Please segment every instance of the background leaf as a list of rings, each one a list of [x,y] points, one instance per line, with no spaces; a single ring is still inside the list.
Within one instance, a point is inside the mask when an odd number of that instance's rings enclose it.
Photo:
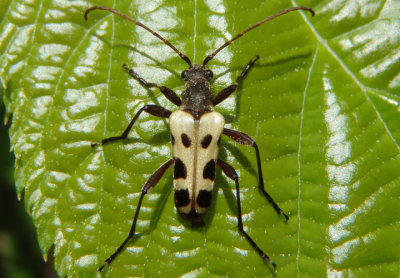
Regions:
[[[348,1],[292,1],[164,1],[105,1],[101,3],[132,15],[167,38],[179,49],[197,62],[229,38],[265,16],[293,5],[303,5],[313,7],[317,14],[314,18],[298,12],[287,15],[251,32],[216,56],[209,66],[218,77],[212,84],[215,92],[232,83],[245,64],[258,53],[261,59],[239,87],[238,92],[217,109],[226,115],[228,126],[252,135],[259,144],[268,191],[292,219],[285,224],[255,188],[256,180],[254,152],[224,139],[222,157],[239,171],[245,227],[247,231],[278,265],[277,277],[310,276],[399,277],[399,136],[399,70],[400,6],[397,1],[352,0]],[[100,11],[91,13],[88,22],[83,21],[82,12],[95,3],[83,1],[6,1],[0,4],[2,19],[0,27],[0,76],[5,90],[4,99],[8,115],[14,115],[10,135],[16,159],[16,183],[19,193],[25,192],[25,203],[37,227],[41,249],[44,254],[55,243],[55,267],[61,276],[88,277],[95,275],[96,269],[115,249],[127,235],[142,184],[159,165],[170,157],[167,122],[144,114],[126,142],[91,149],[90,143],[122,132],[135,112],[145,103],[157,103],[169,109],[175,109],[159,92],[146,90],[121,69],[124,62],[149,81],[165,85],[179,92],[184,88],[179,76],[185,65],[173,52],[150,34],[121,19]],[[140,276],[225,275],[232,277],[272,275],[269,268],[236,231],[236,210],[233,184],[219,173],[213,203],[203,228],[191,228],[177,217],[173,203],[171,172],[145,199],[138,224],[139,235],[105,272],[111,277]]]

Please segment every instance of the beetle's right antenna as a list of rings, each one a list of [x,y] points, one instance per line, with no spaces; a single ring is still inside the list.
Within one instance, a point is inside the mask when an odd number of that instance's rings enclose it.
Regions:
[[[253,29],[261,25],[266,22],[271,20],[277,17],[296,10],[304,10],[309,11],[313,17],[315,13],[311,8],[305,7],[299,6],[301,7],[292,7],[278,12],[253,25],[247,29],[238,34],[231,39],[226,42],[211,54],[206,57],[203,62],[204,67],[211,59],[213,59],[216,54],[229,45],[234,41]]]
[[[84,16],[85,20],[87,20],[87,17],[88,13],[94,10],[104,10],[108,11],[128,20],[141,27],[148,31],[152,34],[158,38],[175,51],[189,66],[189,67],[193,66],[191,61],[187,56],[183,54],[168,41],[156,32],[155,32],[148,27],[141,23],[124,14],[121,13],[114,9],[103,6],[94,6],[92,7],[91,7],[85,11]]]

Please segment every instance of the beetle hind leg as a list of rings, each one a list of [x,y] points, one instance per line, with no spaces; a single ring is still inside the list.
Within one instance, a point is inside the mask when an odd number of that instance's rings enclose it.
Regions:
[[[231,179],[235,182],[236,189],[237,203],[237,208],[238,212],[237,216],[238,220],[238,228],[239,232],[243,235],[250,244],[260,256],[263,260],[268,261],[273,267],[275,271],[276,268],[276,264],[270,259],[268,255],[263,252],[254,241],[246,232],[243,227],[242,214],[241,207],[240,194],[239,187],[238,176],[234,168],[225,162],[219,159],[217,161],[217,165],[221,168],[225,175]]]
[[[125,246],[128,242],[135,234],[136,225],[140,210],[142,202],[144,197],[159,181],[163,175],[168,169],[172,165],[174,164],[174,159],[171,159],[165,163],[156,170],[150,177],[142,188],[141,193],[132,224],[128,235],[121,245],[117,249],[114,253],[105,260],[104,264],[99,267],[98,270],[100,272],[115,259],[116,256],[121,253]]]

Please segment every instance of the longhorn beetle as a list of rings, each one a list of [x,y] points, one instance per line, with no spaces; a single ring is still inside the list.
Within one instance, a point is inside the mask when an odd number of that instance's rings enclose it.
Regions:
[[[92,147],[127,138],[130,131],[137,119],[143,111],[155,116],[169,119],[171,134],[171,140],[174,157],[165,163],[153,173],[142,188],[141,193],[129,234],[120,246],[97,270],[101,272],[105,266],[111,263],[135,234],[136,225],[143,198],[158,182],[170,166],[174,165],[173,177],[174,181],[174,195],[175,205],[179,214],[185,219],[195,222],[200,221],[210,207],[216,166],[220,167],[225,175],[236,183],[238,229],[263,260],[268,261],[276,270],[276,264],[258,246],[243,228],[239,187],[238,176],[233,167],[218,158],[218,153],[221,136],[223,134],[243,145],[255,148],[258,170],[258,187],[262,193],[278,214],[283,215],[287,222],[288,217],[265,190],[264,185],[259,150],[255,141],[249,136],[239,131],[224,128],[225,121],[221,114],[214,111],[213,107],[226,99],[237,89],[239,83],[247,74],[259,57],[257,56],[249,62],[233,84],[225,88],[215,95],[211,91],[209,82],[213,77],[213,72],[205,66],[219,52],[241,36],[264,23],[284,14],[298,10],[309,11],[314,17],[314,11],[307,7],[292,7],[273,14],[236,35],[206,57],[202,64],[192,64],[191,60],[177,49],[167,40],[143,24],[116,10],[102,6],[93,6],[85,11],[84,16],[86,21],[88,13],[94,10],[104,10],[115,14],[134,23],[148,31],[171,48],[188,64],[189,68],[182,72],[181,76],[185,83],[185,88],[181,98],[171,89],[154,83],[150,83],[141,77],[133,70],[123,64],[123,68],[135,79],[146,88],[158,88],[165,97],[180,108],[179,110],[172,112],[160,106],[154,105],[144,105],[135,115],[125,130],[122,135],[103,139],[100,143],[92,143]]]

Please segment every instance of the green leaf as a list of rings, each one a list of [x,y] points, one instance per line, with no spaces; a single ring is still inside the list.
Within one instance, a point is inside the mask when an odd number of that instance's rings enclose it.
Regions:
[[[209,64],[217,78],[211,83],[215,93],[231,84],[249,60],[257,54],[261,57],[234,94],[216,109],[226,116],[227,126],[247,133],[256,140],[261,152],[266,188],[291,219],[285,224],[256,188],[256,165],[254,151],[223,138],[221,157],[236,168],[240,176],[242,207],[245,230],[278,265],[276,276],[283,277],[399,277],[400,187],[400,115],[399,111],[400,93],[400,4],[396,1],[355,0],[347,1],[196,1],[105,1],[101,3],[130,15],[157,31],[197,63],[228,39],[252,24],[280,10],[297,5],[311,6],[316,12],[315,18],[304,12],[292,12],[250,32],[217,55]],[[147,115],[142,116],[126,141],[95,148],[90,147],[91,142],[121,134],[133,116],[144,104],[155,103],[170,109],[176,109],[156,90],[146,90],[124,72],[120,65],[126,64],[146,79],[181,92],[185,86],[179,76],[186,65],[174,52],[149,33],[127,21],[103,11],[92,12],[87,23],[82,19],[85,9],[96,4],[83,1],[14,1],[0,3],[0,78],[5,89],[4,101],[13,120],[10,135],[16,158],[16,184],[36,225],[43,254],[54,244],[56,268],[61,277],[93,277],[101,264],[118,247],[128,234],[142,186],[151,173],[171,157],[167,121]],[[141,276],[218,276],[239,277],[274,276],[270,265],[265,263],[238,232],[234,184],[221,174],[217,175],[213,202],[203,227],[193,228],[177,216],[173,200],[171,170],[144,200],[137,227],[138,234],[103,273],[112,277]]]

